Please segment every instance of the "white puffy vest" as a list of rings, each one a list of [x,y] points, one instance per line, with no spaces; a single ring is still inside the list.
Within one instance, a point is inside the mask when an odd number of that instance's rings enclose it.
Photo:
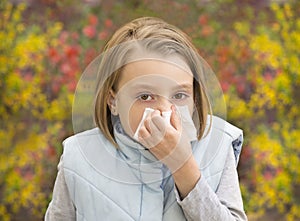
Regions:
[[[75,135],[64,140],[63,166],[66,183],[72,200],[76,208],[76,216],[78,221],[94,221],[102,220],[115,221],[119,220],[126,221],[140,220],[145,221],[162,220],[169,221],[186,220],[181,208],[177,203],[174,190],[174,183],[172,177],[166,167],[155,159],[153,155],[147,150],[143,149],[140,145],[115,129],[115,138],[120,148],[116,148],[104,137],[99,129],[95,128]],[[243,136],[241,130],[219,118],[213,116],[213,122],[212,127],[207,136],[200,140],[192,143],[193,150],[193,154],[197,161],[202,175],[207,181],[211,188],[216,191],[218,187],[226,159],[229,148],[234,148],[237,163],[241,149]]]

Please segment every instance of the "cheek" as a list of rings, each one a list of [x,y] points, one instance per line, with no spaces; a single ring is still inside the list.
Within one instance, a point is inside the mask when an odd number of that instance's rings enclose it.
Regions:
[[[192,114],[194,110],[194,106],[195,104],[193,98],[189,98],[183,101],[178,101],[173,103],[174,105],[175,103],[175,105],[180,107],[181,106],[186,106],[188,109],[190,114]]]
[[[135,104],[129,105],[128,103],[124,102],[122,106],[119,105],[119,115],[122,126],[125,131],[129,136],[133,136],[139,124],[142,117],[144,111],[144,107],[141,107]]]
[[[133,105],[130,110],[129,115],[129,122],[132,133],[131,135],[133,135],[135,132],[142,118],[142,117],[144,110],[143,108],[140,108],[134,105]]]

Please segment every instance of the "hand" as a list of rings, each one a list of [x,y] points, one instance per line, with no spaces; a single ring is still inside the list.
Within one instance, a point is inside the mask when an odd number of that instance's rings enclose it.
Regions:
[[[164,118],[161,115],[160,111],[157,110],[148,115],[139,131],[139,140],[145,147],[149,149],[152,154],[159,160],[165,164],[171,171],[172,173],[179,169],[190,158],[192,154],[191,146],[190,142],[188,138],[183,132],[180,118],[178,114],[174,105],[171,108],[172,112],[170,120],[170,123],[166,122]]]

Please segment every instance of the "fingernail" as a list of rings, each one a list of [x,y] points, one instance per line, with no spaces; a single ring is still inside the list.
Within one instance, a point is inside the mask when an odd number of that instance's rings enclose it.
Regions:
[[[172,103],[171,109],[174,113],[176,110],[176,106],[173,104]]]
[[[159,110],[155,110],[153,113],[154,115],[159,114],[157,115],[161,115],[161,112]]]

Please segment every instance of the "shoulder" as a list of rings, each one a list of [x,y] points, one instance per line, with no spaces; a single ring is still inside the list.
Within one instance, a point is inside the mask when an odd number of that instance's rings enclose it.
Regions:
[[[105,143],[109,142],[104,136],[100,130],[99,128],[92,128],[94,129],[87,130],[76,134],[67,138],[62,142],[64,149],[64,151],[69,148],[74,148],[80,146],[80,147],[84,146],[84,147],[92,145],[92,146],[97,145],[105,144]]]
[[[243,141],[243,130],[230,123],[221,118],[216,116],[212,116],[211,118],[208,118],[207,125],[207,130],[209,130],[207,134],[207,139],[210,140],[210,144],[211,142],[210,148],[214,148],[211,146],[218,147],[220,143],[224,144],[228,144],[226,146],[222,145],[224,149],[225,148],[232,148],[234,152],[235,159],[237,165],[239,158],[239,156],[241,152]],[[210,129],[209,129],[209,125],[211,121],[211,125]]]
[[[243,131],[239,128],[233,125],[221,118],[216,116],[212,116],[211,119],[211,127],[212,133],[216,133],[214,132],[219,131],[226,135],[233,140],[235,140],[239,138],[239,137],[243,137]],[[208,126],[210,122],[210,116],[207,121]]]
[[[79,160],[80,159],[93,154],[93,152],[100,154],[104,151],[102,147],[106,147],[111,146],[110,142],[106,139],[102,133],[99,128],[92,128],[94,129],[83,131],[85,132],[78,133],[65,139],[62,143],[63,145],[63,150],[64,162],[69,161],[74,161],[75,159]]]
[[[73,135],[67,138],[63,141],[63,145],[67,145],[71,143],[77,142],[79,140],[87,140],[92,139],[99,136],[102,136],[102,134],[98,128],[92,128],[94,129],[87,130]]]
[[[103,162],[115,155],[116,149],[111,142],[107,139],[105,137],[99,128],[93,128],[95,129],[88,130],[74,135],[69,137],[63,141],[63,151],[64,167],[74,168],[78,166],[78,162],[86,162],[89,164],[93,165],[97,164],[102,161]]]

